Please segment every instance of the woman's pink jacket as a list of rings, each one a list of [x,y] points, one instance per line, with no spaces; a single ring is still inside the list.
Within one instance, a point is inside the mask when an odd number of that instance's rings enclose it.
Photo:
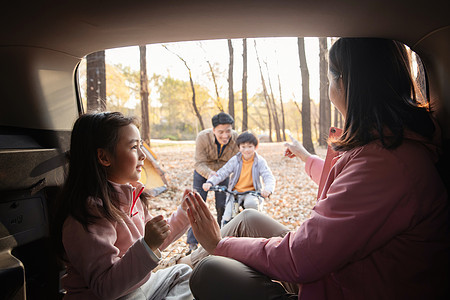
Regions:
[[[446,190],[436,169],[437,147],[414,135],[407,135],[403,144],[394,150],[387,150],[376,142],[342,153],[328,152],[325,162],[314,155],[306,161],[306,171],[319,186],[318,200],[309,217],[295,232],[290,232],[283,238],[224,238],[218,245],[214,254],[234,258],[274,279],[300,284],[299,299],[315,300],[326,299],[437,299],[439,294],[446,285],[449,244],[447,238],[448,214]]]
[[[97,221],[88,227],[89,232],[85,231],[82,225],[72,217],[68,217],[63,226],[63,243],[67,257],[67,274],[62,280],[62,285],[68,292],[64,299],[115,299],[137,288],[149,279],[152,270],[157,266],[157,262],[152,258],[150,249],[143,240],[145,225],[152,217],[139,199],[140,194],[145,187],[138,182],[135,187],[131,185],[122,185],[111,183],[117,191],[122,204],[121,209],[127,216],[124,222],[113,222],[103,219]],[[189,226],[187,214],[179,207],[168,220],[172,232],[159,249],[163,250],[171,243],[183,235]]]

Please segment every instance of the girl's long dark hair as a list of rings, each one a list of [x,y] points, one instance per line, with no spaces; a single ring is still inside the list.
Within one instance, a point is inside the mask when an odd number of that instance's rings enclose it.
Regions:
[[[349,150],[366,144],[374,140],[380,140],[384,148],[394,148],[402,144],[405,129],[415,132],[427,138],[431,138],[435,130],[434,124],[430,115],[430,102],[422,94],[417,93],[418,89],[412,77],[410,60],[404,45],[398,42],[386,39],[370,38],[341,38],[332,45],[329,54],[329,70],[334,79],[342,78],[346,97],[346,118],[342,136],[338,139],[330,142],[334,150],[340,151]]]
[[[72,131],[69,158],[69,165],[68,174],[59,199],[59,206],[56,215],[54,227],[54,237],[56,244],[56,249],[59,256],[63,258],[64,250],[62,243],[62,227],[67,217],[71,216],[79,222],[88,230],[88,225],[93,223],[98,218],[106,218],[112,221],[121,221],[123,214],[119,207],[118,199],[115,195],[114,189],[107,179],[106,169],[99,162],[97,156],[97,149],[102,148],[111,153],[115,153],[115,147],[119,138],[119,129],[130,124],[135,124],[135,118],[126,117],[118,112],[102,112],[104,113],[87,114],[80,116],[75,123]],[[88,206],[88,198],[98,199],[103,204],[96,207]],[[146,198],[142,198],[145,204]]]

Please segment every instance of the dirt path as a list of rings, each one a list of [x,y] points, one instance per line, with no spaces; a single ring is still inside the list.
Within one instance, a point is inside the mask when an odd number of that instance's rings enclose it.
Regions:
[[[296,229],[301,223],[309,217],[310,211],[316,201],[317,185],[304,173],[304,163],[298,158],[290,159],[283,156],[284,148],[283,143],[261,143],[257,152],[266,159],[277,182],[275,191],[269,200],[265,202],[265,212],[270,216],[292,230]],[[193,170],[195,145],[189,144],[159,147],[155,144],[152,149],[158,157],[158,161],[165,172],[165,176],[169,183],[168,190],[151,201],[150,209],[152,215],[162,214],[168,217],[176,208],[179,204],[181,195],[186,188],[192,189]],[[162,254],[167,260],[174,255],[187,252],[186,239],[185,235],[174,243]],[[213,193],[209,193],[208,202],[211,211],[215,214]],[[324,157],[326,149],[316,149],[319,156]]]

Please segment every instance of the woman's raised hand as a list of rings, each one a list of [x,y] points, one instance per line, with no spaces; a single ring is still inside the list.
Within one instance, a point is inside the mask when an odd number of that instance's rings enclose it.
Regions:
[[[218,224],[206,205],[206,204],[198,193],[190,193],[187,195],[188,211],[187,210],[188,216],[194,234],[196,238],[206,251],[207,251],[212,255],[218,244],[221,239],[220,229]]]
[[[148,246],[154,251],[159,247],[170,234],[170,226],[167,222],[162,215],[158,215],[146,223],[145,230],[144,239]]]
[[[311,154],[304,148],[304,146],[291,135],[289,135],[290,139],[291,139],[292,143],[287,143],[286,141],[285,146],[287,147],[285,151],[285,156],[292,158],[296,156],[300,158],[303,162],[307,162],[306,161]]]

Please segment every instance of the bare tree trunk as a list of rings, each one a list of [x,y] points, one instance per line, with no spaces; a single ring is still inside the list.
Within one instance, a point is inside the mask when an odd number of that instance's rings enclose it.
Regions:
[[[267,113],[268,111],[269,129],[269,139],[271,143],[272,141],[272,127],[270,101],[265,82],[258,53],[256,44],[256,40],[255,39],[254,44],[255,50],[258,63],[259,67],[260,73],[263,89],[264,98],[266,103]]]
[[[219,111],[223,112],[224,110],[223,105],[221,102],[220,98],[219,91],[216,78],[214,69],[209,59],[205,57],[205,59],[209,67],[209,68],[215,89],[216,95],[216,99],[212,101],[214,101]],[[202,49],[205,54],[206,54],[206,51],[204,50],[202,42],[198,42],[199,47]]]
[[[269,101],[270,101],[271,112],[275,128],[276,134],[277,142],[281,142],[280,125],[278,120],[278,116],[277,109],[275,101],[269,72],[267,62],[264,62],[266,67],[267,74],[270,91]]]
[[[87,55],[86,59],[87,63],[87,111],[106,111],[106,72],[105,55],[105,51],[99,51],[91,54]]]
[[[207,62],[209,66],[211,74],[215,88],[216,95],[216,99],[215,101],[216,105],[219,110],[219,111],[223,112],[224,111],[223,106],[220,100],[219,92],[216,79],[214,70],[209,60],[207,60]]]
[[[298,45],[300,66],[302,81],[302,123],[303,141],[303,145],[307,151],[311,153],[315,153],[314,147],[312,142],[311,131],[311,103],[309,89],[309,73],[306,60],[305,47],[304,42],[304,38],[298,38]]]
[[[243,39],[243,71],[242,92],[242,105],[243,109],[242,116],[243,114],[242,125],[242,130],[243,132],[248,130],[248,118],[247,87],[247,39]]]
[[[231,39],[228,39],[229,59],[230,57],[229,64],[228,80],[229,86],[229,94],[228,111],[230,115],[234,118],[235,118],[234,105],[234,96],[233,75],[234,54],[234,52],[233,47]]]
[[[270,114],[271,114],[269,105],[268,96],[265,91],[265,97],[264,95],[266,102],[266,107],[268,115],[269,131],[269,141],[272,142],[273,142],[272,135],[272,119]],[[264,83],[263,85],[265,85]]]
[[[259,118],[260,122],[258,122],[254,117],[253,118],[251,113],[248,117],[255,121],[255,124],[261,128],[263,130],[267,129],[266,128],[265,117],[264,119],[263,114],[259,109],[257,105],[254,105],[255,113],[256,111],[255,116],[256,114]],[[252,103],[249,104],[253,104],[253,101]]]
[[[296,101],[293,101],[300,115],[301,118],[303,114],[302,115],[302,110],[301,109]],[[295,123],[297,123],[296,121]]]
[[[320,49],[319,54],[320,61],[319,65],[320,73],[320,101],[319,128],[319,145],[323,146],[327,145],[328,130],[331,126],[331,104],[329,99],[328,90],[328,85],[329,85],[327,73],[328,73],[328,63],[327,58],[328,52],[327,37],[323,38],[319,38],[319,45]]]
[[[201,130],[204,130],[205,128],[200,112],[196,104],[196,99],[194,82],[193,82],[191,70],[188,65],[186,61],[179,55],[168,49],[167,46],[163,45],[162,45],[165,49],[177,56],[185,65],[188,71],[189,75],[190,83],[192,91],[192,102],[193,108],[197,118],[198,118],[201,128]]]
[[[150,146],[150,135],[149,114],[149,110],[148,99],[149,95],[148,88],[147,63],[146,58],[146,45],[139,46],[140,56],[140,88],[141,106],[142,122],[141,127],[141,131],[142,139]]]
[[[281,109],[282,121],[282,125],[283,141],[286,141],[286,136],[285,119],[284,106],[282,98],[282,91],[281,82],[279,74],[278,75],[278,82],[279,86],[280,100]]]
[[[264,120],[261,116],[260,109],[259,111],[258,106],[254,105],[253,105],[254,111],[255,109],[255,114],[250,114],[248,115],[251,120],[255,123],[255,125],[261,129],[264,129],[265,127]],[[259,116],[260,119],[262,123],[259,122],[255,117],[255,115]],[[249,107],[250,106],[254,103],[255,99],[254,101],[249,103]]]
[[[189,72],[190,83],[192,91],[192,104],[196,115],[199,121],[201,128],[201,130],[204,130],[205,128],[202,118],[202,117],[197,107],[196,102],[195,88],[194,85],[190,68],[188,68]],[[187,65],[186,66],[187,68]]]

